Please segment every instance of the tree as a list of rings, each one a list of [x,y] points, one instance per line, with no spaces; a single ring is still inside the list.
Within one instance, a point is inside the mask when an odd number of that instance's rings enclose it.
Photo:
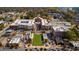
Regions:
[[[48,41],[48,39],[45,39],[45,43],[49,42]]]
[[[4,27],[4,24],[0,24],[0,29],[1,31]]]
[[[32,42],[32,41],[29,37],[28,42],[30,45]]]
[[[1,48],[2,44],[0,41],[0,46]]]
[[[49,20],[53,19],[52,18],[52,16],[48,15],[47,18]]]
[[[68,32],[64,32],[63,36],[65,37],[62,37],[70,40],[77,40],[78,37],[77,36],[74,31],[66,31]]]

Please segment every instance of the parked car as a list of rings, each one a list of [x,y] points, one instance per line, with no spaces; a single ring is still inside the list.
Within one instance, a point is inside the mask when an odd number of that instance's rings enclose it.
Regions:
[[[12,31],[13,33],[13,30],[6,30],[4,34],[1,36],[10,36],[11,34]]]

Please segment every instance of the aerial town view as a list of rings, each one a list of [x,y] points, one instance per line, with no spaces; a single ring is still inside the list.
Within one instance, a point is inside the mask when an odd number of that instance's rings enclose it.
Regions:
[[[77,7],[0,7],[0,51],[79,51],[79,8]]]

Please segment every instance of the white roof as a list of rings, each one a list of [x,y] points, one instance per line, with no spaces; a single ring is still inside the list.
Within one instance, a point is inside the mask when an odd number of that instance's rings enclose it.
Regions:
[[[42,25],[44,25],[48,23],[46,19],[42,19]]]
[[[33,39],[34,35],[33,33],[29,32],[27,32],[26,35],[27,36],[28,34],[30,38]]]
[[[43,34],[43,38],[46,39],[48,39],[47,34]]]
[[[42,25],[46,25],[48,23],[47,20],[40,17],[39,17],[41,20],[42,21]],[[35,20],[37,17],[34,18],[34,19]]]
[[[65,30],[59,27],[53,27],[54,31],[63,31]]]
[[[34,35],[33,33],[30,33],[30,38],[33,39]]]
[[[58,21],[57,18],[55,22],[55,18],[54,20],[49,23],[51,23],[54,30],[57,31],[65,31],[69,29],[70,27],[71,29],[71,23],[63,21]]]
[[[52,24],[50,23],[46,23],[45,26],[52,26]]]
[[[19,36],[15,36],[17,37],[13,37],[9,43],[19,43],[21,39],[21,37]]]
[[[21,25],[32,26],[34,24],[34,20],[28,19],[22,19],[20,20],[18,19],[13,23],[10,25]]]
[[[1,19],[0,24],[1,24],[5,22],[6,21],[2,21]]]
[[[65,31],[66,31],[70,28],[63,26],[53,26],[54,31],[62,31],[60,32]]]
[[[79,47],[79,41],[74,42],[76,41],[70,41],[75,47]]]

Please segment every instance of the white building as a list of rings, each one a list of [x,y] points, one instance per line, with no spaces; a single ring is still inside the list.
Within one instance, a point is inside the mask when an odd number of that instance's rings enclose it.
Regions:
[[[29,19],[18,19],[13,23],[10,25],[15,27],[16,25],[17,27],[18,28],[22,28],[33,29],[34,21],[35,20]]]
[[[4,24],[6,22],[2,20],[1,19],[0,24]]]
[[[14,37],[10,40],[9,44],[18,44],[22,39],[21,35],[18,35]]]
[[[73,47],[78,47],[79,49],[79,41],[69,41],[75,46]]]
[[[65,21],[61,21],[58,19],[54,19],[50,22],[52,25],[52,29],[53,27],[54,31],[60,31],[60,32],[69,30],[70,27],[71,29],[71,23]]]

